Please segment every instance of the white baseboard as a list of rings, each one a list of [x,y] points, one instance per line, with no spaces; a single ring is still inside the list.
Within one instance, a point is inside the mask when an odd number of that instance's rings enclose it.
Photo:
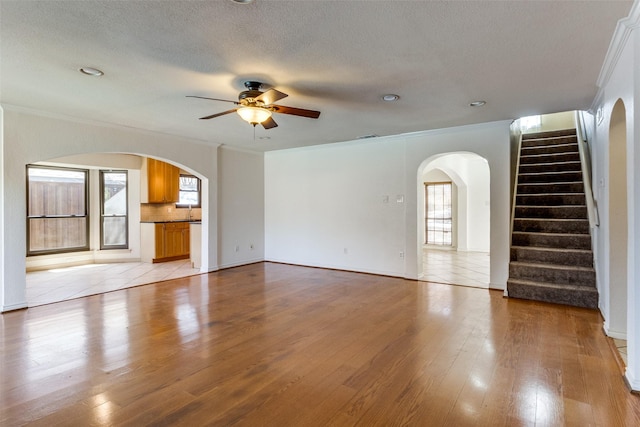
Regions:
[[[627,338],[627,333],[625,332],[612,330],[609,326],[607,321],[605,321],[603,325],[603,329],[606,335],[609,337],[617,339],[621,339],[626,340]]]
[[[627,368],[625,374],[625,378],[628,384],[632,391],[640,391],[640,379],[636,378],[635,379],[629,370],[629,368]]]
[[[27,303],[25,300],[24,302],[6,305],[3,305],[1,311],[2,313],[17,310],[24,309],[28,307]]]

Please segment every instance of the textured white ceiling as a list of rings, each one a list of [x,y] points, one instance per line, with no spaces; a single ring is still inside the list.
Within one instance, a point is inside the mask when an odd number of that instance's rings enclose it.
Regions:
[[[588,108],[596,93],[595,84],[617,21],[628,15],[632,1],[257,1],[244,5],[227,0],[207,1],[0,1],[0,103],[75,117],[151,130],[260,151],[351,140],[366,134],[386,135],[513,118],[531,114]],[[194,95],[234,100],[248,78],[263,81],[290,95],[279,104],[322,111],[318,120],[275,114],[279,127],[267,131],[257,126],[255,141],[252,127],[234,114],[206,121],[197,118],[233,108],[231,104],[184,97]],[[98,79],[77,72],[81,66],[97,67],[106,73]],[[381,102],[380,95],[394,92],[402,97],[397,103]],[[488,101],[484,108],[469,108],[469,102],[479,99]]]

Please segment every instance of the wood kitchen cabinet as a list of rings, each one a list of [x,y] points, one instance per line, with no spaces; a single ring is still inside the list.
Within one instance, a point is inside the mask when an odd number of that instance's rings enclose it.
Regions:
[[[180,172],[179,168],[167,163],[155,159],[147,158],[147,165],[148,201],[148,203],[175,203],[179,201],[179,180]]]
[[[173,223],[155,223],[155,255],[152,262],[161,262],[189,258],[190,242],[190,231],[188,222],[177,222]]]

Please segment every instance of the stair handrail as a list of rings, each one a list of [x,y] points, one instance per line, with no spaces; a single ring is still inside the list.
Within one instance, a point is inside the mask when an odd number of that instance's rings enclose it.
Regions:
[[[597,206],[597,203],[593,196],[593,191],[591,183],[591,166],[586,130],[585,132],[584,122],[581,111],[576,110],[574,113],[574,117],[577,136],[581,167],[583,178],[584,190],[590,227],[594,228],[599,226],[599,218]]]
[[[521,151],[523,135],[521,131],[518,137],[518,144],[516,160],[515,168],[514,181],[512,204],[511,217],[510,232],[509,236],[510,240],[510,246],[511,246],[515,215],[517,195],[518,184],[520,161]]]

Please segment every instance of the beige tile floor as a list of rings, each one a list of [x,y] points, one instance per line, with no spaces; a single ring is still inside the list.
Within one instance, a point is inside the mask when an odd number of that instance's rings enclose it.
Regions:
[[[107,292],[165,280],[200,274],[199,269],[193,269],[189,260],[181,260],[170,262],[154,264],[135,262],[127,263],[91,264],[80,266],[32,272],[26,273],[26,291],[28,305],[32,307]]]
[[[616,347],[626,367],[627,363],[627,341],[622,339],[616,339],[614,338],[613,340]]]
[[[483,288],[488,288],[490,280],[489,278],[490,258],[489,253],[483,252],[462,252],[462,251],[433,249],[423,248],[423,273],[418,280]]]

